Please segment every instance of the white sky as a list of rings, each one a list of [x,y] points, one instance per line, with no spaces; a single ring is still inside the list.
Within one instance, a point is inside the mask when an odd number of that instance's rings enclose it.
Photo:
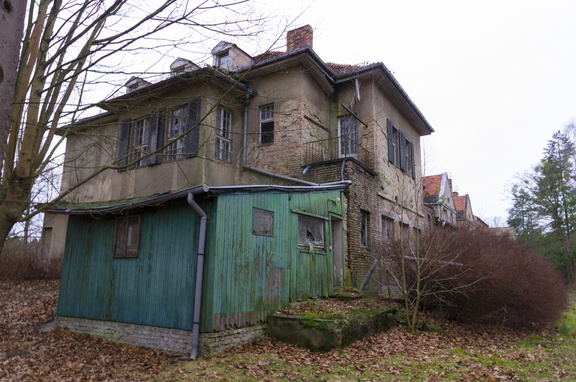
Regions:
[[[474,213],[490,224],[499,216],[501,225],[505,223],[510,203],[506,189],[516,174],[527,171],[540,160],[543,148],[554,132],[561,129],[576,117],[576,0],[486,0],[482,1],[450,0],[384,0],[376,1],[358,0],[274,1],[258,0],[265,11],[291,19],[303,12],[292,27],[310,24],[314,29],[314,49],[324,61],[340,63],[383,62],[392,72],[435,130],[431,136],[424,138],[426,173],[430,175],[445,172],[451,174],[456,191],[470,195]],[[238,42],[249,53],[257,53]]]

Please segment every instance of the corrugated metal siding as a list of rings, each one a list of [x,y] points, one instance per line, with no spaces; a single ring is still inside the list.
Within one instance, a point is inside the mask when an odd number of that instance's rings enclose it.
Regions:
[[[328,295],[333,290],[333,262],[329,239],[330,233],[329,220],[325,221],[326,253],[310,253],[299,250],[297,246],[298,218],[297,211],[323,217],[328,219],[331,213],[342,213],[341,194],[338,190],[309,193],[283,193],[273,192],[225,194],[218,197],[217,208],[211,212],[207,250],[203,305],[202,331],[211,331],[253,324],[265,320],[268,314],[287,305],[291,299],[298,299]],[[274,237],[254,235],[252,230],[253,207],[274,211]]]
[[[190,330],[192,326],[198,217],[185,201],[181,200],[164,207],[141,209],[141,230],[139,258],[114,259],[112,255],[114,232],[114,217],[103,217],[96,219],[86,216],[70,216],[58,309],[58,315],[132,323]]]

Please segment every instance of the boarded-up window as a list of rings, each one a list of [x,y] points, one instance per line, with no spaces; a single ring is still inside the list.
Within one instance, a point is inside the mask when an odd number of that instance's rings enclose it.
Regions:
[[[270,236],[274,236],[274,213],[275,212],[258,208],[253,208],[253,223],[252,228],[253,234],[257,235]]]
[[[116,218],[115,225],[114,247],[113,252],[114,257],[118,258],[131,257],[138,257],[140,232],[140,215],[132,215],[130,216],[124,216]]]
[[[311,251],[318,250],[324,250],[325,246],[324,231],[324,222],[323,220],[303,215],[298,215],[298,246],[304,249],[307,249]]]

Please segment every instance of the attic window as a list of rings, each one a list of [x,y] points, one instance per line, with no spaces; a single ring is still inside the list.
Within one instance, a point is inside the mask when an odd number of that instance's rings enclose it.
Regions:
[[[124,216],[116,218],[115,223],[114,245],[113,250],[113,258],[133,258],[138,257],[140,233],[140,215],[131,215],[129,216]]]
[[[324,224],[323,220],[303,215],[298,215],[298,246],[299,248],[311,251],[318,250],[324,250],[325,246],[324,231]]]
[[[227,51],[217,55],[217,67],[224,69],[229,70],[231,65],[231,57],[229,53],[229,51]]]

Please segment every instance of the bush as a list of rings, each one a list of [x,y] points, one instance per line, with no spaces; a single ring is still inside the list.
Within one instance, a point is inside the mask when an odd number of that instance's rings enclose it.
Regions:
[[[38,256],[39,251],[37,246],[28,244],[24,245],[16,240],[13,240],[6,243],[4,250],[0,256],[0,279],[9,280],[55,279],[60,278],[62,258],[54,258],[47,260],[42,259]]]
[[[413,245],[401,247],[399,242],[393,245],[392,253],[404,253],[403,260],[409,294],[413,298],[420,287],[421,304],[449,306],[461,320],[495,324],[502,324],[526,327],[559,321],[568,304],[568,290],[562,277],[552,265],[533,252],[513,237],[499,235],[488,229],[456,230],[435,228],[424,234]],[[395,256],[398,271],[400,256]]]

